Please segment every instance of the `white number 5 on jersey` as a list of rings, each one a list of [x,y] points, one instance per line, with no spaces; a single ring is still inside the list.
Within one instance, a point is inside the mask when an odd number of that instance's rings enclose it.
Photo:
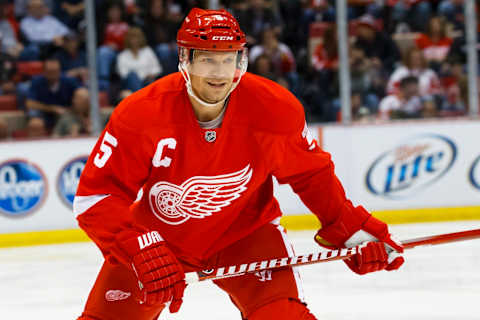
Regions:
[[[105,133],[104,137],[100,146],[100,151],[96,154],[94,160],[94,164],[99,168],[103,168],[106,163],[112,154],[112,147],[117,147],[118,143],[117,139],[107,131],[105,131]]]

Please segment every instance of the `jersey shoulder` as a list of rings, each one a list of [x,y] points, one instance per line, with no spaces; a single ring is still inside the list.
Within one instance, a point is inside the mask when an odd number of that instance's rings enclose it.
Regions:
[[[242,79],[238,87],[234,92],[238,100],[239,114],[237,121],[262,131],[269,131],[273,133],[286,134],[296,131],[304,126],[305,120],[304,108],[300,102],[290,91],[278,84],[265,78],[247,72]]]
[[[137,91],[120,102],[116,107],[112,115],[111,119],[133,129],[146,128],[152,126],[166,125],[174,123],[175,111],[179,109],[179,105],[185,102],[185,85],[183,77],[177,72],[161,78],[148,86]]]

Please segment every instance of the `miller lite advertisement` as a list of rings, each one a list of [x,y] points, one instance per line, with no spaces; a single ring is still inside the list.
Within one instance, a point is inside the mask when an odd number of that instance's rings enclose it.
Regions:
[[[332,153],[332,158],[336,165],[336,172],[346,189],[348,196],[357,204],[363,204],[370,210],[395,210],[428,208],[474,206],[480,205],[480,146],[477,141],[480,130],[480,123],[471,121],[446,122],[405,122],[374,126],[352,126],[347,130],[341,127],[328,127],[324,129],[324,149]]]
[[[479,155],[473,162],[471,167],[469,171],[469,178],[470,182],[473,186],[475,188],[480,192],[480,153]]]
[[[434,134],[425,134],[409,138],[404,141],[399,143],[391,149],[380,155],[371,165],[366,174],[366,186],[371,193],[382,197],[393,199],[404,199],[415,195],[428,189],[430,185],[438,182],[443,176],[449,172],[456,160],[457,148],[456,144],[451,140],[448,137]]]

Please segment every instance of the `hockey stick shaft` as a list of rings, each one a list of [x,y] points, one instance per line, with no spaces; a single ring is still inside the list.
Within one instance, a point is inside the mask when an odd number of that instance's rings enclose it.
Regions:
[[[332,250],[301,255],[289,257],[284,257],[267,260],[248,263],[226,267],[221,267],[209,270],[205,270],[200,272],[190,272],[185,274],[186,283],[193,283],[208,280],[215,280],[243,275],[249,273],[285,267],[292,267],[346,259],[356,254],[359,250],[358,246],[346,249]],[[436,245],[446,243],[469,240],[473,239],[480,238],[480,229],[475,229],[466,231],[416,238],[402,241],[403,248],[410,249],[418,246],[429,245]]]
[[[473,239],[480,238],[480,229],[475,229],[471,230],[451,233],[429,236],[418,238],[402,241],[402,244],[405,249],[409,249],[413,248],[417,246],[428,245],[435,245],[460,241],[472,240]]]

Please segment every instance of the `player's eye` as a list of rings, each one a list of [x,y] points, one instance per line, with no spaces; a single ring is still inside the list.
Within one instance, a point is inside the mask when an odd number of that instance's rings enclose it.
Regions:
[[[202,63],[213,64],[215,63],[214,59],[205,57],[206,58],[203,58],[200,60]]]

